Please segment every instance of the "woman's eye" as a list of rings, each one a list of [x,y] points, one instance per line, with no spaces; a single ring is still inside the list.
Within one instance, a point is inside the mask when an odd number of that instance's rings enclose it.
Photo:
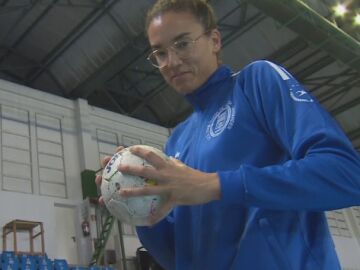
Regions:
[[[186,40],[184,40],[176,42],[175,47],[176,49],[181,50],[187,49],[189,47],[190,41]]]
[[[156,53],[156,57],[160,59],[162,59],[166,57],[167,56],[167,52],[165,51],[160,50],[162,51],[157,51]]]

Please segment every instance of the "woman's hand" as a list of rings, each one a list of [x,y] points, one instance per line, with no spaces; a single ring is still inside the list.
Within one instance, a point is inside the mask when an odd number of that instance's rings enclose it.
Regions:
[[[130,152],[144,159],[153,166],[142,166],[120,165],[118,169],[125,174],[137,175],[149,179],[156,180],[157,185],[147,185],[143,187],[135,188],[124,188],[120,190],[120,194],[125,197],[131,197],[151,195],[160,195],[168,199],[159,209],[155,215],[151,217],[150,223],[153,224],[160,218],[176,205],[190,205],[203,204],[211,201],[220,199],[220,187],[218,175],[215,173],[205,173],[189,167],[180,161],[173,158],[165,159],[150,150],[136,146],[131,146]]]

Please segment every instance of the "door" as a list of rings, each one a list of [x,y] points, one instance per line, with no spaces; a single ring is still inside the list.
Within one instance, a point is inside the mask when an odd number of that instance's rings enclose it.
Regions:
[[[56,245],[56,258],[62,259],[66,259],[69,264],[78,264],[77,251],[75,233],[75,207],[59,205],[55,205],[55,231],[57,236],[55,240],[56,242],[55,247]]]

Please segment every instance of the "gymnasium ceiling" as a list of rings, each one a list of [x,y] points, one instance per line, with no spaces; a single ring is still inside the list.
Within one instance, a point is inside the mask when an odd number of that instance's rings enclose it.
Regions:
[[[187,116],[191,111],[189,104],[165,84],[158,71],[147,62],[146,57],[149,52],[149,46],[144,35],[143,28],[146,11],[155,0],[0,0],[0,78],[22,84],[46,92],[71,99],[84,98],[89,104],[166,127],[172,127]],[[259,59],[268,59],[284,66],[310,90],[343,127],[357,149],[360,149],[360,27],[354,27],[348,19],[335,19],[330,8],[336,0],[211,0],[218,17],[223,40],[222,60],[236,71],[250,62]],[[360,12],[360,1],[354,0],[349,3],[348,9]]]

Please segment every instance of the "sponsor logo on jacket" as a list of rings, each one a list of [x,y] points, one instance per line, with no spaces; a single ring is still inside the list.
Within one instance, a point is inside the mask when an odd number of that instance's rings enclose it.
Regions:
[[[293,83],[290,88],[290,95],[293,100],[297,102],[314,102],[314,101],[308,92],[302,88],[300,84],[296,82],[297,83]]]

